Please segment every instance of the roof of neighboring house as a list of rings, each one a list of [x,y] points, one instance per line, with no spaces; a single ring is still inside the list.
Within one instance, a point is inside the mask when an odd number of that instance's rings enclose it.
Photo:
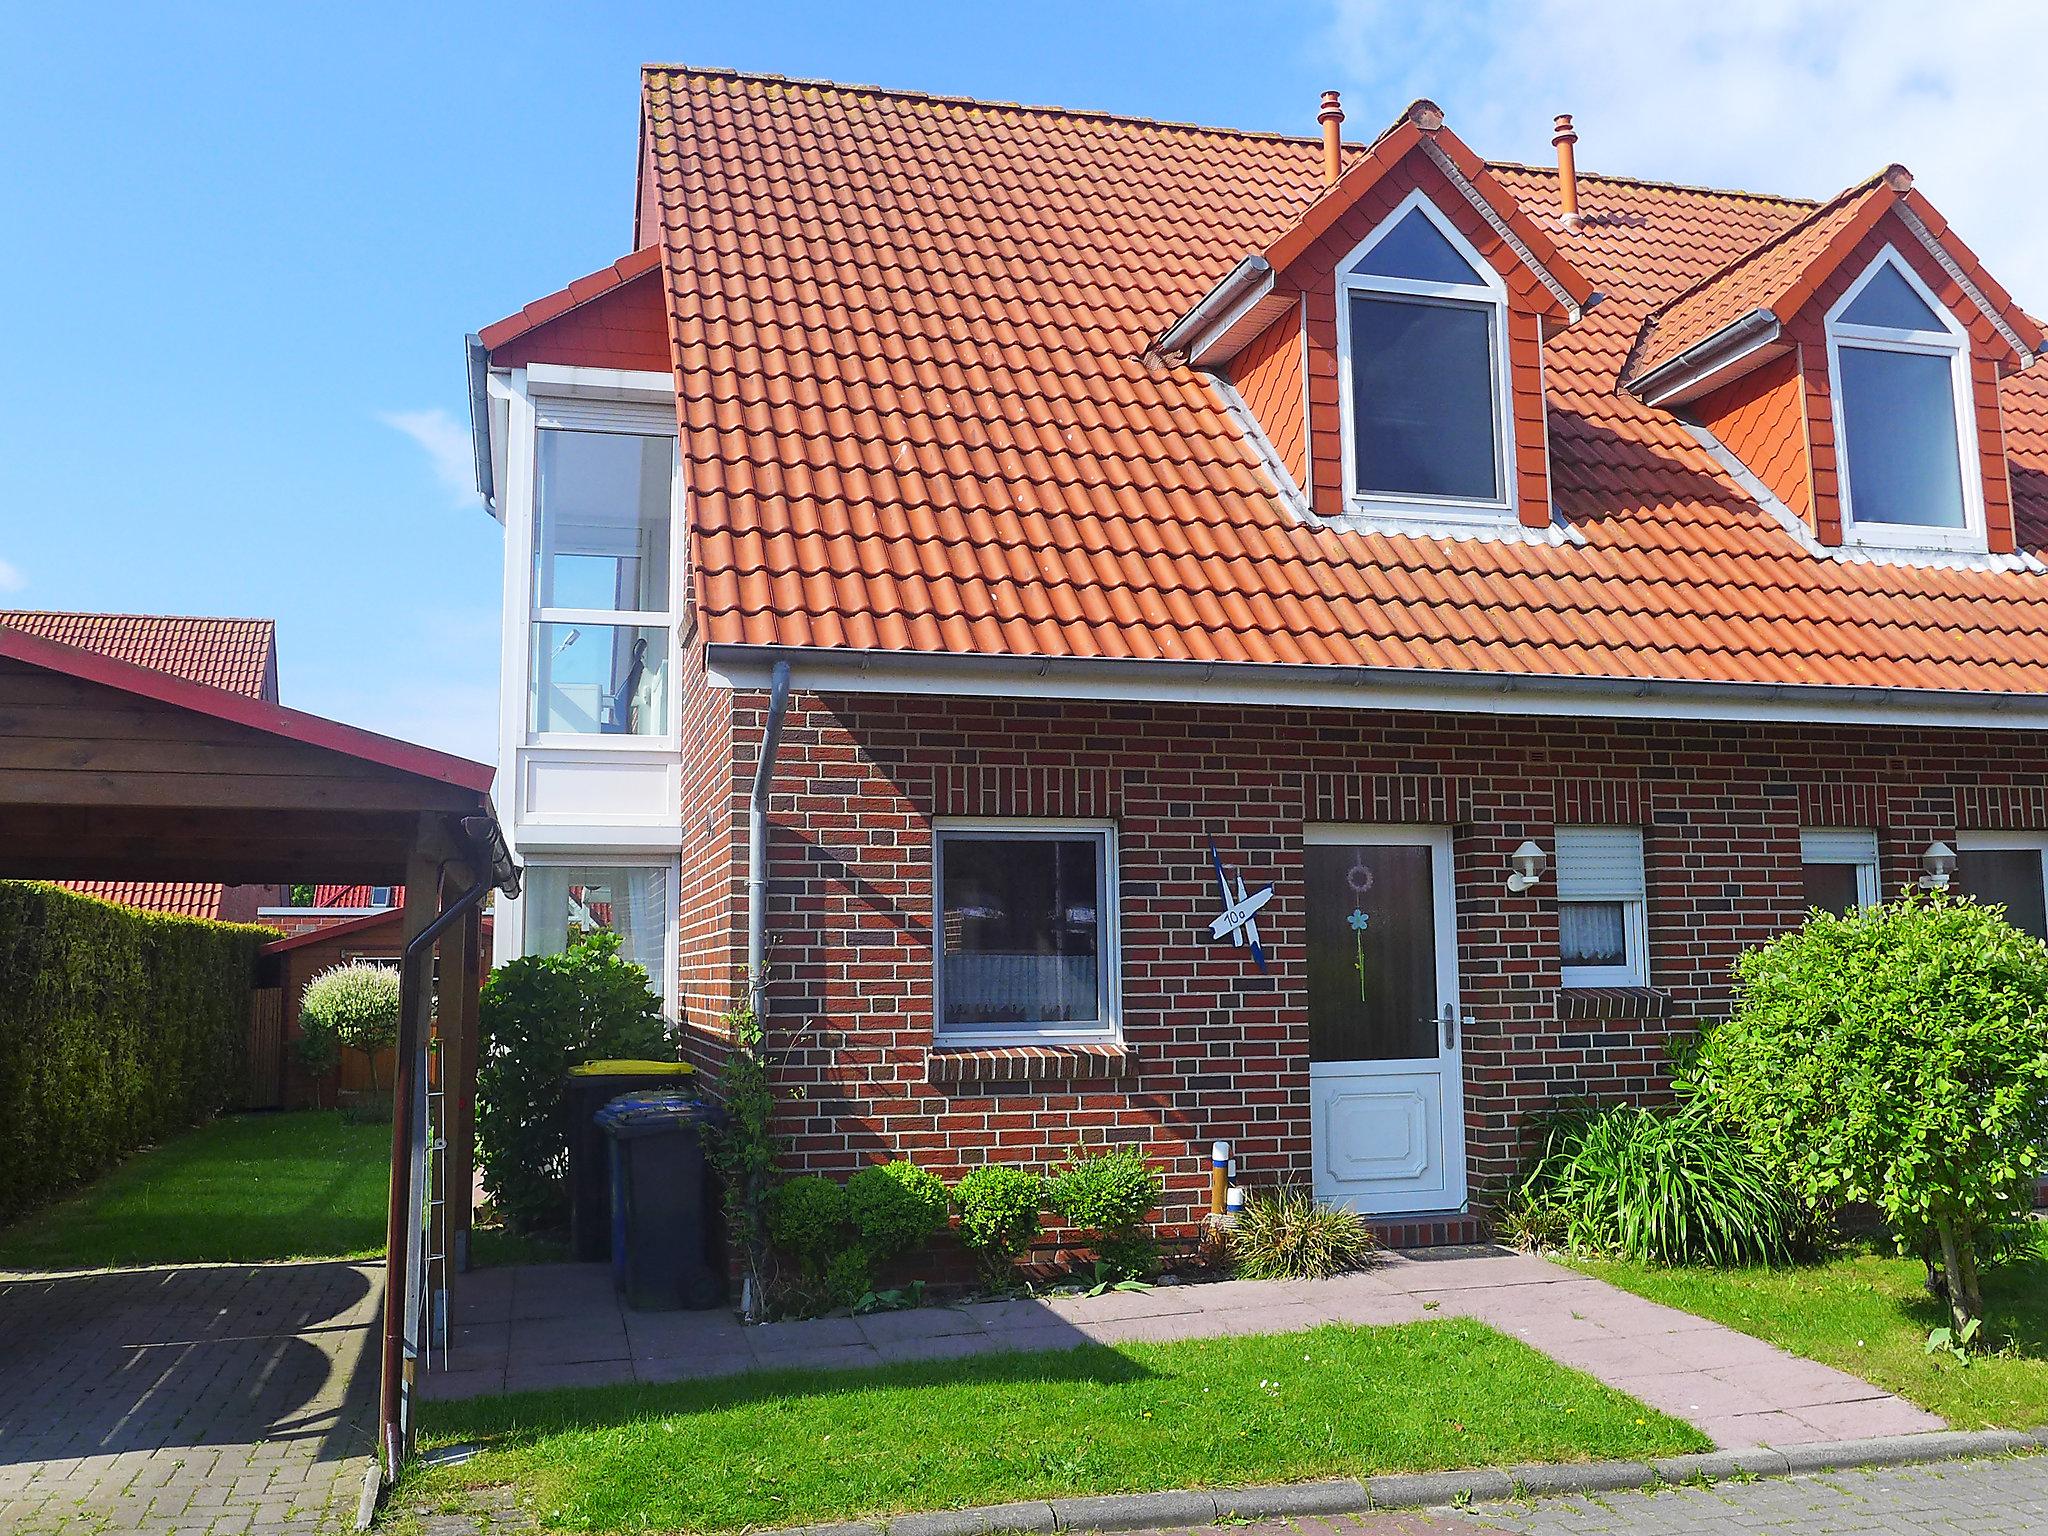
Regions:
[[[276,701],[278,693],[274,621],[268,619],[50,611],[0,610],[0,625],[252,698]]]
[[[1296,518],[1205,375],[1161,362],[1152,344],[1248,254],[1272,248],[1323,195],[1320,140],[710,71],[652,67],[644,76],[644,140],[652,163],[641,244],[661,241],[679,381],[694,601],[711,644],[1031,657],[1294,663],[1530,677],[1818,684],[2004,693],[2048,691],[2048,576],[2014,570],[1878,563],[1814,555],[1722,470],[1680,422],[1616,388],[1646,317],[1814,216],[1814,202],[1581,173],[1581,224],[1564,229],[1555,170],[1489,162],[1484,169],[1603,299],[1545,345],[1554,503],[1583,544],[1343,532]],[[2031,551],[2048,542],[2048,368],[2033,367],[2002,385],[2020,540]]]
[[[315,887],[314,907],[331,909],[403,907],[405,894],[403,886],[388,887],[388,899],[381,903],[373,901],[373,888],[368,885],[344,885],[322,884]]]
[[[157,913],[219,921],[222,917],[223,900],[227,887],[217,883],[187,882],[68,882],[62,882],[66,889],[112,903]]]

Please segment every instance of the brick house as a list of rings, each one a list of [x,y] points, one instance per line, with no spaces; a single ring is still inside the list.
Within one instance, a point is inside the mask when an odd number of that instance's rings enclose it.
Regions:
[[[279,702],[274,621],[264,619],[0,609],[0,625],[266,702]],[[254,923],[263,909],[283,901],[283,887],[192,882],[63,882],[70,888],[110,902],[154,912],[220,921]]]
[[[1298,1180],[1423,1240],[1469,1236],[1521,1157],[1529,1118],[1565,1101],[1663,1092],[1671,1044],[1721,1011],[1735,955],[1824,906],[1950,881],[2048,932],[2048,403],[2040,332],[1897,165],[1822,202],[1578,173],[1568,119],[1554,167],[1485,162],[1423,101],[1367,144],[1344,139],[1334,96],[1301,138],[688,69],[646,71],[632,253],[470,339],[479,487],[507,533],[499,813],[528,869],[526,893],[500,910],[499,958],[611,926],[657,979],[710,1073],[755,940],[794,1163],[828,1173],[907,1154],[949,1175],[990,1158],[1045,1163],[1079,1144],[1134,1141],[1168,1170],[1174,1224],[1203,1208],[1209,1142],[1231,1140],[1247,1183]]]

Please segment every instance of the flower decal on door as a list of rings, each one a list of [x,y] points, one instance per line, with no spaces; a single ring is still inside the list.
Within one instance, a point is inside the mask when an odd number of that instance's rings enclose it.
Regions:
[[[1367,995],[1365,956],[1363,946],[1364,937],[1370,922],[1370,913],[1354,907],[1347,920],[1354,934],[1355,952],[1355,969],[1358,976],[1360,1001],[1366,1001]]]

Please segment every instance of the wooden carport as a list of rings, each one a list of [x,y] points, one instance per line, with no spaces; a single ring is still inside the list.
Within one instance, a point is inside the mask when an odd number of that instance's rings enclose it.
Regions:
[[[420,1352],[425,1062],[436,953],[450,1006],[437,1021],[448,1095],[446,1185],[451,1223],[466,1226],[472,1173],[477,978],[481,903],[492,887],[516,895],[519,879],[491,810],[490,767],[0,627],[0,878],[284,883],[313,879],[406,886],[401,1032],[397,1061],[379,1436],[390,1476],[411,1446],[411,1381]]]

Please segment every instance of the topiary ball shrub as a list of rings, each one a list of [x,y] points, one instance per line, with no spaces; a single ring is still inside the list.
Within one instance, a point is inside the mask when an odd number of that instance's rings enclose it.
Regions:
[[[1987,1233],[2024,1213],[2048,1153],[2048,947],[2007,923],[2002,909],[1942,895],[1915,894],[1843,915],[1816,913],[1798,930],[1739,958],[1735,1009],[1703,1041],[1691,1067],[1697,1090],[1742,1131],[1772,1173],[1818,1209],[1869,1201],[1881,1211],[1902,1248],[1938,1257],[1956,1336],[1975,1337],[1982,1309],[1977,1249]]]
[[[372,1091],[377,1089],[375,1054],[394,1045],[397,1037],[401,1003],[400,977],[397,968],[357,961],[331,967],[315,975],[305,987],[300,1004],[301,1041],[298,1048],[302,1064],[316,1076],[332,1069],[340,1049],[359,1050],[368,1058]]]
[[[1706,1106],[1695,1101],[1671,1110],[1626,1105],[1559,1116],[1552,1124],[1513,1201],[1517,1225],[1575,1250],[1621,1256],[1646,1263],[1729,1265],[1788,1262],[1804,1250],[1812,1225],[1803,1206],[1742,1138],[1717,1122]]]
[[[776,1187],[769,1197],[767,1212],[768,1235],[778,1249],[796,1262],[807,1279],[815,1282],[826,1270],[832,1258],[846,1248],[852,1211],[847,1188],[821,1175],[801,1175]]]
[[[1157,1244],[1145,1227],[1145,1218],[1157,1207],[1164,1191],[1161,1177],[1136,1148],[1125,1147],[1091,1157],[1077,1154],[1047,1180],[1047,1198],[1052,1208],[1071,1226],[1088,1235],[1106,1279],[1142,1279],[1158,1272]]]
[[[566,1169],[571,1128],[564,1077],[570,1066],[597,1059],[675,1059],[670,1027],[644,968],[620,956],[618,935],[599,931],[559,954],[519,958],[493,971],[480,998],[480,1046],[476,1115],[484,1188],[513,1229],[526,1233],[563,1227],[567,1221]]]
[[[1043,1179],[1016,1166],[991,1164],[970,1171],[955,1184],[952,1197],[960,1212],[960,1238],[975,1255],[985,1283],[998,1290],[1006,1287],[1013,1278],[1015,1266],[1029,1250],[1041,1230],[1041,1207],[1046,1195]]]
[[[1317,1201],[1306,1189],[1285,1187],[1250,1198],[1227,1233],[1225,1248],[1234,1277],[1245,1279],[1322,1279],[1366,1266],[1380,1249],[1364,1218],[1350,1209]]]
[[[920,1248],[947,1224],[947,1194],[941,1179],[905,1159],[862,1169],[850,1178],[845,1189],[849,1218],[871,1263],[881,1265]]]

